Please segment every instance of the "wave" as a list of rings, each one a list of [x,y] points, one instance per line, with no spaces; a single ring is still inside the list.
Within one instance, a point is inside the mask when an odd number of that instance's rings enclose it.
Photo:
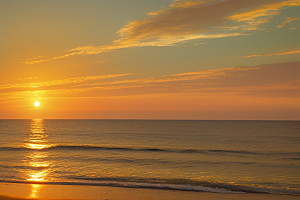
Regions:
[[[41,151],[49,149],[52,150],[65,150],[63,149],[70,150],[109,150],[130,151],[138,151],[159,152],[166,152],[185,153],[223,153],[244,154],[252,154],[256,155],[257,154],[262,154],[258,152],[246,151],[225,150],[208,150],[188,149],[171,149],[153,148],[149,148],[129,147],[115,147],[103,146],[83,145],[50,145],[42,149],[32,149],[25,147],[0,147],[0,151],[8,151],[29,150],[37,150]]]
[[[173,180],[161,179],[144,179],[122,178],[75,178],[73,177],[72,179],[68,179],[63,181],[55,182],[37,181],[39,182],[34,181],[16,180],[0,179],[0,182],[19,183],[40,184],[63,185],[79,185],[102,186],[120,187],[133,188],[144,188],[159,189],[172,190],[189,191],[200,192],[223,193],[256,193],[279,194],[291,194],[298,195],[300,194],[300,190],[296,189],[284,188],[273,188],[257,186],[241,185],[237,185],[226,183],[204,182],[199,182],[191,180],[177,179]]]
[[[0,147],[0,151],[30,151],[35,150],[35,151],[58,150],[91,150],[98,151],[96,150],[117,151],[129,151],[152,152],[157,152],[176,153],[199,154],[221,154],[219,155],[228,154],[253,155],[282,155],[282,156],[286,155],[290,156],[292,155],[296,157],[297,160],[299,156],[300,158],[300,152],[258,152],[254,151],[236,150],[231,150],[213,149],[209,150],[189,149],[173,149],[153,148],[131,147],[115,147],[105,146],[83,145],[48,145],[48,144],[42,149],[32,149],[25,147]]]
[[[5,180],[0,180],[0,182],[17,183],[41,184],[60,185],[81,185],[102,186],[120,187],[133,188],[141,188],[162,189],[170,190],[191,191],[203,192],[222,193],[243,193],[245,192],[233,191],[227,190],[223,188],[214,188],[202,186],[189,185],[179,184],[169,184],[151,183],[147,183],[125,182],[118,182],[102,181],[76,182],[65,181],[59,182],[45,182],[23,181],[17,181],[11,180],[13,181]]]
[[[38,170],[47,169],[51,167],[49,166],[33,166],[17,165],[12,165],[14,166],[10,165],[0,165],[0,170],[1,168],[12,169],[18,169],[33,170]]]

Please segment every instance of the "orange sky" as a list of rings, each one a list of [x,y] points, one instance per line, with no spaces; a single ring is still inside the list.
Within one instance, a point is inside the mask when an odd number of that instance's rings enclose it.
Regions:
[[[300,73],[299,0],[238,0],[192,0],[138,1],[130,0],[98,1],[43,1],[29,0],[25,1],[7,0],[0,0],[0,43],[0,118],[59,118],[140,119],[249,119],[300,120]],[[35,101],[41,102],[39,108],[34,106]]]

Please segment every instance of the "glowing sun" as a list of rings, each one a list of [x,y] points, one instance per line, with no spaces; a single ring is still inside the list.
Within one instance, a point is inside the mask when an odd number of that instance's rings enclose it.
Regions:
[[[34,104],[35,107],[39,107],[40,105],[39,101],[35,101]]]

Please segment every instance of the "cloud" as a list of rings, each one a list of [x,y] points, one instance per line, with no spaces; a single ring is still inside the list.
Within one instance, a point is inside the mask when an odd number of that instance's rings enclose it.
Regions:
[[[129,73],[125,74],[114,74],[110,75],[92,76],[80,77],[64,79],[60,80],[55,80],[43,82],[26,83],[20,84],[12,84],[0,85],[0,90],[6,89],[17,88],[37,88],[42,87],[57,86],[73,84],[77,84],[93,80],[98,80],[102,79],[119,77],[128,75],[132,75],[134,73]]]
[[[68,98],[79,98],[124,96],[154,94],[188,94],[192,93],[203,94],[233,94],[242,96],[253,95],[259,96],[296,97],[300,96],[299,66],[300,62],[293,62],[291,63],[284,63],[245,67],[234,67],[222,69],[218,69],[167,75],[163,76],[151,77],[140,79],[132,79],[138,74],[130,74],[110,75],[90,77],[82,77],[65,79],[38,83],[33,84],[39,87],[31,87],[30,83],[21,85],[16,84],[9,88],[1,86],[6,92],[1,92],[0,97],[0,102],[5,102],[9,99],[23,99],[30,98],[37,95],[42,98],[53,98],[57,99]],[[108,79],[105,83],[101,79],[109,77],[121,78],[124,80],[116,80],[112,81]],[[121,77],[127,75],[134,75],[129,78],[129,76]]]
[[[124,87],[126,85],[132,87],[132,85],[137,85],[135,86],[140,87],[144,84],[148,86],[149,83],[152,86],[156,84],[164,84],[169,82],[178,83],[178,82],[182,83],[188,81],[193,81],[198,80],[196,81],[204,80],[206,83],[208,80],[217,79],[223,77],[230,76],[231,73],[235,71],[241,71],[258,69],[260,68],[254,67],[231,67],[233,68],[217,69],[203,71],[193,72],[182,73],[178,74],[161,76],[157,77],[150,77],[142,79],[125,80],[121,81],[109,82],[105,83],[101,83],[85,84],[77,85],[77,87],[94,87],[103,86],[100,88],[105,89],[106,86],[116,85],[114,86],[120,86]],[[201,83],[201,85],[207,84],[205,83]]]
[[[281,28],[285,26],[286,23],[290,23],[292,21],[297,20],[300,18],[296,18],[286,17],[287,21],[284,21],[281,25],[277,26],[277,28]]]
[[[98,61],[94,62],[95,64],[108,62],[111,60],[101,60],[103,61]]]
[[[250,55],[248,56],[241,56],[244,57],[259,57],[264,55]]]
[[[300,5],[300,0],[242,0],[179,0],[154,12],[148,13],[149,18],[141,21],[132,21],[118,31],[121,38],[108,45],[96,46],[91,45],[78,47],[70,50],[64,55],[48,59],[34,59],[26,60],[22,63],[29,64],[33,64],[53,60],[60,59],[76,55],[98,54],[105,52],[110,52],[119,49],[135,47],[156,46],[169,46],[178,45],[184,43],[198,41],[202,39],[208,39],[224,37],[231,37],[248,34],[244,31],[259,30],[259,25],[267,22],[275,15],[279,14],[281,9],[287,6],[296,6]]]
[[[295,50],[297,51],[286,52],[274,54],[269,54],[265,56],[268,56],[281,55],[295,54],[300,53],[300,50]]]
[[[285,52],[274,54],[260,55],[255,55],[243,56],[239,58],[246,57],[247,58],[254,57],[269,56],[277,56],[284,55],[295,54],[300,53],[300,50],[296,50],[296,51]]]
[[[271,4],[264,4],[264,1],[261,1],[260,7],[258,7],[255,9],[237,14],[229,17],[229,19],[231,19],[240,22],[245,22],[249,25],[244,27],[246,28],[244,29],[252,30],[256,30],[258,25],[268,22],[271,17],[280,13],[279,10],[286,6],[298,6],[300,5],[300,1],[298,0],[288,0],[286,1],[277,2],[275,1],[269,3]]]

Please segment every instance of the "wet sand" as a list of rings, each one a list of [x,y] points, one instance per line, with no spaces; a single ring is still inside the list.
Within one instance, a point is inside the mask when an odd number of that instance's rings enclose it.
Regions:
[[[198,192],[152,189],[130,188],[99,186],[66,185],[32,184],[6,183],[0,183],[0,200],[25,200],[38,199],[42,200],[49,199],[68,199],[73,200],[77,199],[88,200],[293,200],[300,199],[300,195],[282,195],[260,194],[251,193],[235,194],[208,193],[204,192]]]

